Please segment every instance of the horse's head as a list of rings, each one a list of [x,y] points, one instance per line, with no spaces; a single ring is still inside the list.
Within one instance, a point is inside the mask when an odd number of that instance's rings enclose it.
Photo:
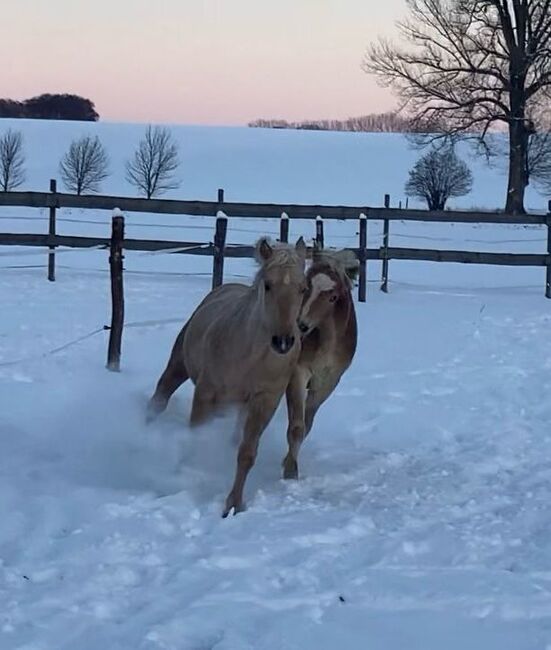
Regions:
[[[299,317],[299,328],[302,335],[306,335],[332,315],[335,309],[342,305],[344,300],[349,300],[351,290],[359,269],[359,263],[356,257],[352,252],[347,250],[337,251],[324,251],[314,247],[313,262],[306,275],[307,281],[307,287]]]
[[[260,300],[263,302],[265,318],[264,322],[269,331],[270,343],[273,350],[280,354],[286,354],[292,349],[298,336],[297,321],[306,285],[304,270],[306,255],[306,246],[301,236],[295,246],[284,244],[273,245],[265,238],[260,239],[256,247],[256,258],[261,266],[255,282]]]

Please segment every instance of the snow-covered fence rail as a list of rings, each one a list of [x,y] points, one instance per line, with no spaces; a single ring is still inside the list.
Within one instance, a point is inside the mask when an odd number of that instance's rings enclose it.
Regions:
[[[53,192],[1,192],[0,197],[0,207],[69,208],[103,210],[113,210],[116,206],[125,213],[132,212],[200,216],[215,216],[221,208],[228,217],[271,218],[280,219],[282,213],[286,213],[290,219],[309,219],[314,220],[318,217],[335,220],[357,219],[362,212],[370,220],[409,221],[501,224],[543,225],[547,224],[546,215],[509,215],[499,212],[433,211],[382,207],[299,204],[244,203],[220,201],[186,201],[167,199],[153,199],[92,195],[77,195]]]
[[[546,267],[545,296],[551,299],[551,201],[548,214],[510,215],[498,212],[433,211],[390,208],[390,197],[385,196],[384,207],[286,204],[246,203],[225,202],[223,189],[218,191],[217,201],[188,201],[88,195],[84,196],[56,192],[56,184],[52,181],[50,193],[36,192],[0,192],[0,206],[42,208],[50,208],[49,234],[0,233],[0,245],[49,247],[49,279],[54,277],[54,252],[56,247],[86,248],[109,247],[112,239],[99,237],[56,235],[55,230],[55,211],[60,208],[111,210],[116,206],[124,212],[132,212],[200,216],[218,216],[214,238],[212,242],[199,242],[141,239],[124,239],[124,248],[129,251],[159,252],[213,256],[213,288],[223,281],[224,258],[247,258],[253,256],[253,247],[249,245],[226,245],[227,217],[276,218],[280,221],[280,240],[288,241],[290,219],[311,219],[316,221],[316,242],[323,245],[324,237],[323,220],[359,220],[359,247],[351,247],[360,261],[359,300],[365,301],[367,282],[366,263],[370,260],[382,261],[381,290],[386,291],[388,287],[388,264],[390,260],[401,260],[518,266]],[[408,221],[483,224],[547,225],[547,253],[511,253],[411,248],[390,246],[390,229],[390,221]],[[367,248],[367,221],[384,221],[383,246],[376,248]]]
[[[63,246],[80,249],[85,248],[109,248],[111,239],[107,237],[99,237],[64,235],[49,236],[48,234],[28,233],[0,233],[0,246],[7,245],[37,247]],[[124,240],[125,250],[149,252],[167,252],[173,254],[187,254],[212,256],[214,251],[214,244],[210,242],[192,242],[172,240],[152,240],[128,238]],[[225,257],[245,258],[252,257],[254,250],[253,246],[245,245],[226,245],[225,252]]]
[[[349,248],[356,253],[361,263],[377,260],[412,260],[434,262],[446,262],[497,265],[547,267],[551,265],[551,254],[539,253],[505,253],[395,247],[368,248],[361,246]],[[57,247],[61,246],[80,249],[110,248],[110,238],[78,236],[14,233],[0,233],[0,245],[13,245],[29,247]],[[172,254],[185,254],[215,256],[217,246],[212,243],[189,242],[170,240],[158,240],[124,239],[124,249],[130,251],[157,252],[166,252]],[[223,248],[223,258],[253,258],[254,248],[248,245],[231,245],[225,244]],[[360,221],[360,233],[366,238],[366,228]],[[551,277],[547,277],[547,289],[549,289]],[[359,286],[365,290],[365,280]]]

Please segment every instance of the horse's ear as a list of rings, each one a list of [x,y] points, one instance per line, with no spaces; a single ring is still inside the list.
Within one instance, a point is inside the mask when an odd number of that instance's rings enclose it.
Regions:
[[[360,265],[357,259],[352,263],[350,263],[345,266],[345,272],[347,277],[352,281],[356,281],[359,273],[359,269]]]
[[[343,250],[341,256],[342,262],[344,267],[346,276],[352,281],[355,281],[358,277],[360,265],[359,261],[356,256],[353,252],[348,250]]]
[[[271,258],[273,254],[273,248],[265,236],[258,241],[256,245],[255,256],[257,260],[261,263],[265,262]]]
[[[340,264],[344,270],[345,274],[349,280],[354,281],[356,280],[359,273],[359,261],[354,252],[348,249],[344,249],[334,253],[334,257]]]
[[[302,236],[300,236],[295,245],[295,249],[304,260],[306,259],[307,249],[305,242]]]

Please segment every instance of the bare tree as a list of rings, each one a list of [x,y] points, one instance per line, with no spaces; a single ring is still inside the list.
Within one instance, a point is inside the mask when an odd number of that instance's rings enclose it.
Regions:
[[[532,183],[544,194],[551,193],[551,120],[548,113],[549,98],[547,101],[530,107],[527,119],[530,121],[526,161],[526,175],[527,183]],[[491,162],[498,168],[502,169],[507,167],[508,163],[507,159],[508,145],[502,133],[493,134],[489,150]]]
[[[548,130],[535,132],[530,138],[528,152],[528,158],[527,160],[530,177],[535,181],[535,184],[544,194],[551,195],[551,132]]]
[[[162,127],[153,127],[150,124],[147,128],[144,138],[140,141],[132,159],[126,163],[126,177],[128,182],[134,186],[149,199],[166,191],[179,187],[179,181],[173,176],[179,165],[178,148],[169,129]]]
[[[59,168],[64,185],[68,190],[77,194],[98,192],[102,181],[109,176],[109,160],[106,152],[98,137],[88,135],[73,141],[60,163]]]
[[[465,162],[460,159],[452,148],[445,149],[433,149],[419,159],[409,173],[409,178],[406,184],[405,189],[407,195],[424,199],[427,203],[429,210],[444,210],[447,200],[452,197],[462,196],[469,193],[472,187],[472,174]]]
[[[466,136],[477,139],[484,147],[489,146],[488,132],[500,124],[507,127],[509,139],[508,153],[509,164],[506,212],[523,214],[525,189],[528,183],[528,147],[534,124],[529,118],[530,107],[551,87],[551,0],[406,0],[410,16],[398,24],[400,33],[410,47],[403,48],[383,39],[369,48],[364,61],[364,70],[377,75],[384,85],[391,86],[401,99],[401,106],[421,123],[444,125],[446,136]]]
[[[23,149],[23,137],[21,133],[10,129],[0,138],[0,189],[5,192],[10,191],[20,186],[25,181],[25,173],[24,169],[25,159]]]
[[[527,163],[527,174],[528,178],[534,181],[537,188],[544,193],[551,194],[551,118],[549,114],[549,105],[551,101],[549,94],[546,94],[538,105],[532,108],[530,116],[534,126],[528,142]]]

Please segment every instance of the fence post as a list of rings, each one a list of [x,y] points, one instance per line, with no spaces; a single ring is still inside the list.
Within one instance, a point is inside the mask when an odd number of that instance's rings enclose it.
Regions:
[[[319,248],[324,249],[324,223],[322,218],[319,214],[316,217],[316,243]]]
[[[55,238],[56,232],[56,206],[53,197],[49,210],[49,227],[48,234],[51,239]],[[55,279],[55,246],[53,243],[49,246],[48,261],[48,280],[53,282]],[[50,192],[55,195],[57,191],[57,184],[55,179],[50,179]]]
[[[546,270],[546,298],[551,298],[551,199],[548,203],[548,212],[546,220],[547,230],[547,248],[548,260]]]
[[[218,198],[217,196],[218,203],[224,203],[224,190],[223,188],[219,188],[218,191]]]
[[[389,262],[388,257],[389,235],[389,220],[384,218],[383,227],[383,259],[382,264],[381,291],[388,293],[388,274]],[[385,193],[384,200],[384,205],[387,210],[390,206],[390,195]]]
[[[214,242],[213,268],[212,289],[213,289],[219,286],[223,283],[224,259],[224,253],[226,240],[227,226],[227,216],[220,210],[217,215]]]
[[[288,243],[289,237],[289,217],[287,213],[283,212],[280,219],[280,242],[284,243]]]
[[[359,274],[359,279],[358,298],[360,302],[366,302],[367,280],[366,249],[367,247],[367,215],[361,212],[359,220],[359,259],[360,263]]]
[[[121,344],[124,320],[123,254],[124,230],[124,217],[117,208],[113,213],[112,222],[112,230],[109,261],[110,265],[112,310],[112,316],[108,349],[107,369],[116,372],[120,371]]]

